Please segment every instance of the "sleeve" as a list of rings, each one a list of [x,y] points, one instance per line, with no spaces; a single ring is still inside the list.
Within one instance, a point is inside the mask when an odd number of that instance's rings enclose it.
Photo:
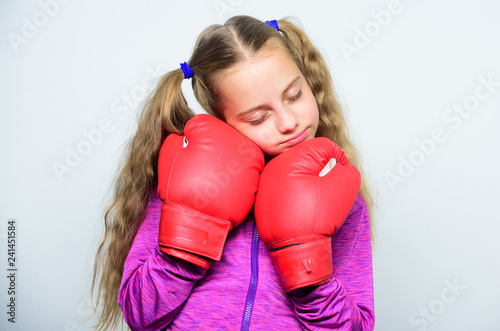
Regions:
[[[318,286],[290,292],[290,296],[294,306],[295,313],[304,330],[373,330],[375,322],[373,288],[372,253],[370,223],[366,204],[359,194],[357,199],[343,226],[337,231],[332,241],[333,263],[333,275],[328,283]]]
[[[190,263],[165,254],[159,247],[158,240],[159,223],[162,201],[157,197],[156,190],[153,190],[146,209],[145,217],[140,226],[125,263],[123,275],[118,296],[118,302],[123,312],[125,321],[132,330],[159,330],[169,325],[179,312],[196,282],[204,277],[207,270]]]

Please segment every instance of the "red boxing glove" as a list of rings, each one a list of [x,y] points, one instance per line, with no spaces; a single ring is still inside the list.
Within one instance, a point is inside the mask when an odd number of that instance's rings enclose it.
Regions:
[[[321,137],[304,141],[272,159],[266,166],[261,176],[255,204],[255,216],[259,236],[269,249],[270,256],[278,277],[285,292],[304,287],[323,284],[329,281],[333,272],[332,263],[331,238],[337,229],[341,227],[355,201],[360,185],[360,174],[337,145],[327,138]]]
[[[162,202],[158,242],[162,251],[208,269],[213,261],[220,261],[228,232],[245,220],[253,205],[261,173],[264,167],[264,154],[255,143],[227,124],[211,115],[201,114],[195,116],[187,122],[184,131],[185,137],[171,133],[165,140],[160,151],[158,163],[158,195]]]

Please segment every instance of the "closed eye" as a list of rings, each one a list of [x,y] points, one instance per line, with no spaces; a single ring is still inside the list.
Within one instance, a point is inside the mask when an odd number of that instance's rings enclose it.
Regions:
[[[263,122],[267,117],[268,116],[267,113],[263,115],[259,118],[260,119],[254,120],[249,121],[250,124],[253,125],[257,125]]]
[[[302,91],[300,89],[299,92],[295,95],[289,98],[289,99],[287,100],[292,102],[297,100],[302,95]]]

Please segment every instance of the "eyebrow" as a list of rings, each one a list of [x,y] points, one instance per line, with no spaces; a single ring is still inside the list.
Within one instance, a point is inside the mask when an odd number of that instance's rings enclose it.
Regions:
[[[287,92],[300,78],[300,76],[297,76],[292,80],[284,90],[282,93],[282,96],[284,96]],[[240,117],[244,116],[249,113],[253,111],[262,107],[264,105],[258,105],[258,106],[248,109],[238,114],[237,116]]]

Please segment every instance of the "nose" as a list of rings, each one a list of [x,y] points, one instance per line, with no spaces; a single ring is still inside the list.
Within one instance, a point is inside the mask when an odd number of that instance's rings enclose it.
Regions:
[[[283,134],[293,132],[297,126],[297,120],[294,114],[289,110],[285,108],[281,108],[281,109],[276,110],[277,118],[277,129]]]

